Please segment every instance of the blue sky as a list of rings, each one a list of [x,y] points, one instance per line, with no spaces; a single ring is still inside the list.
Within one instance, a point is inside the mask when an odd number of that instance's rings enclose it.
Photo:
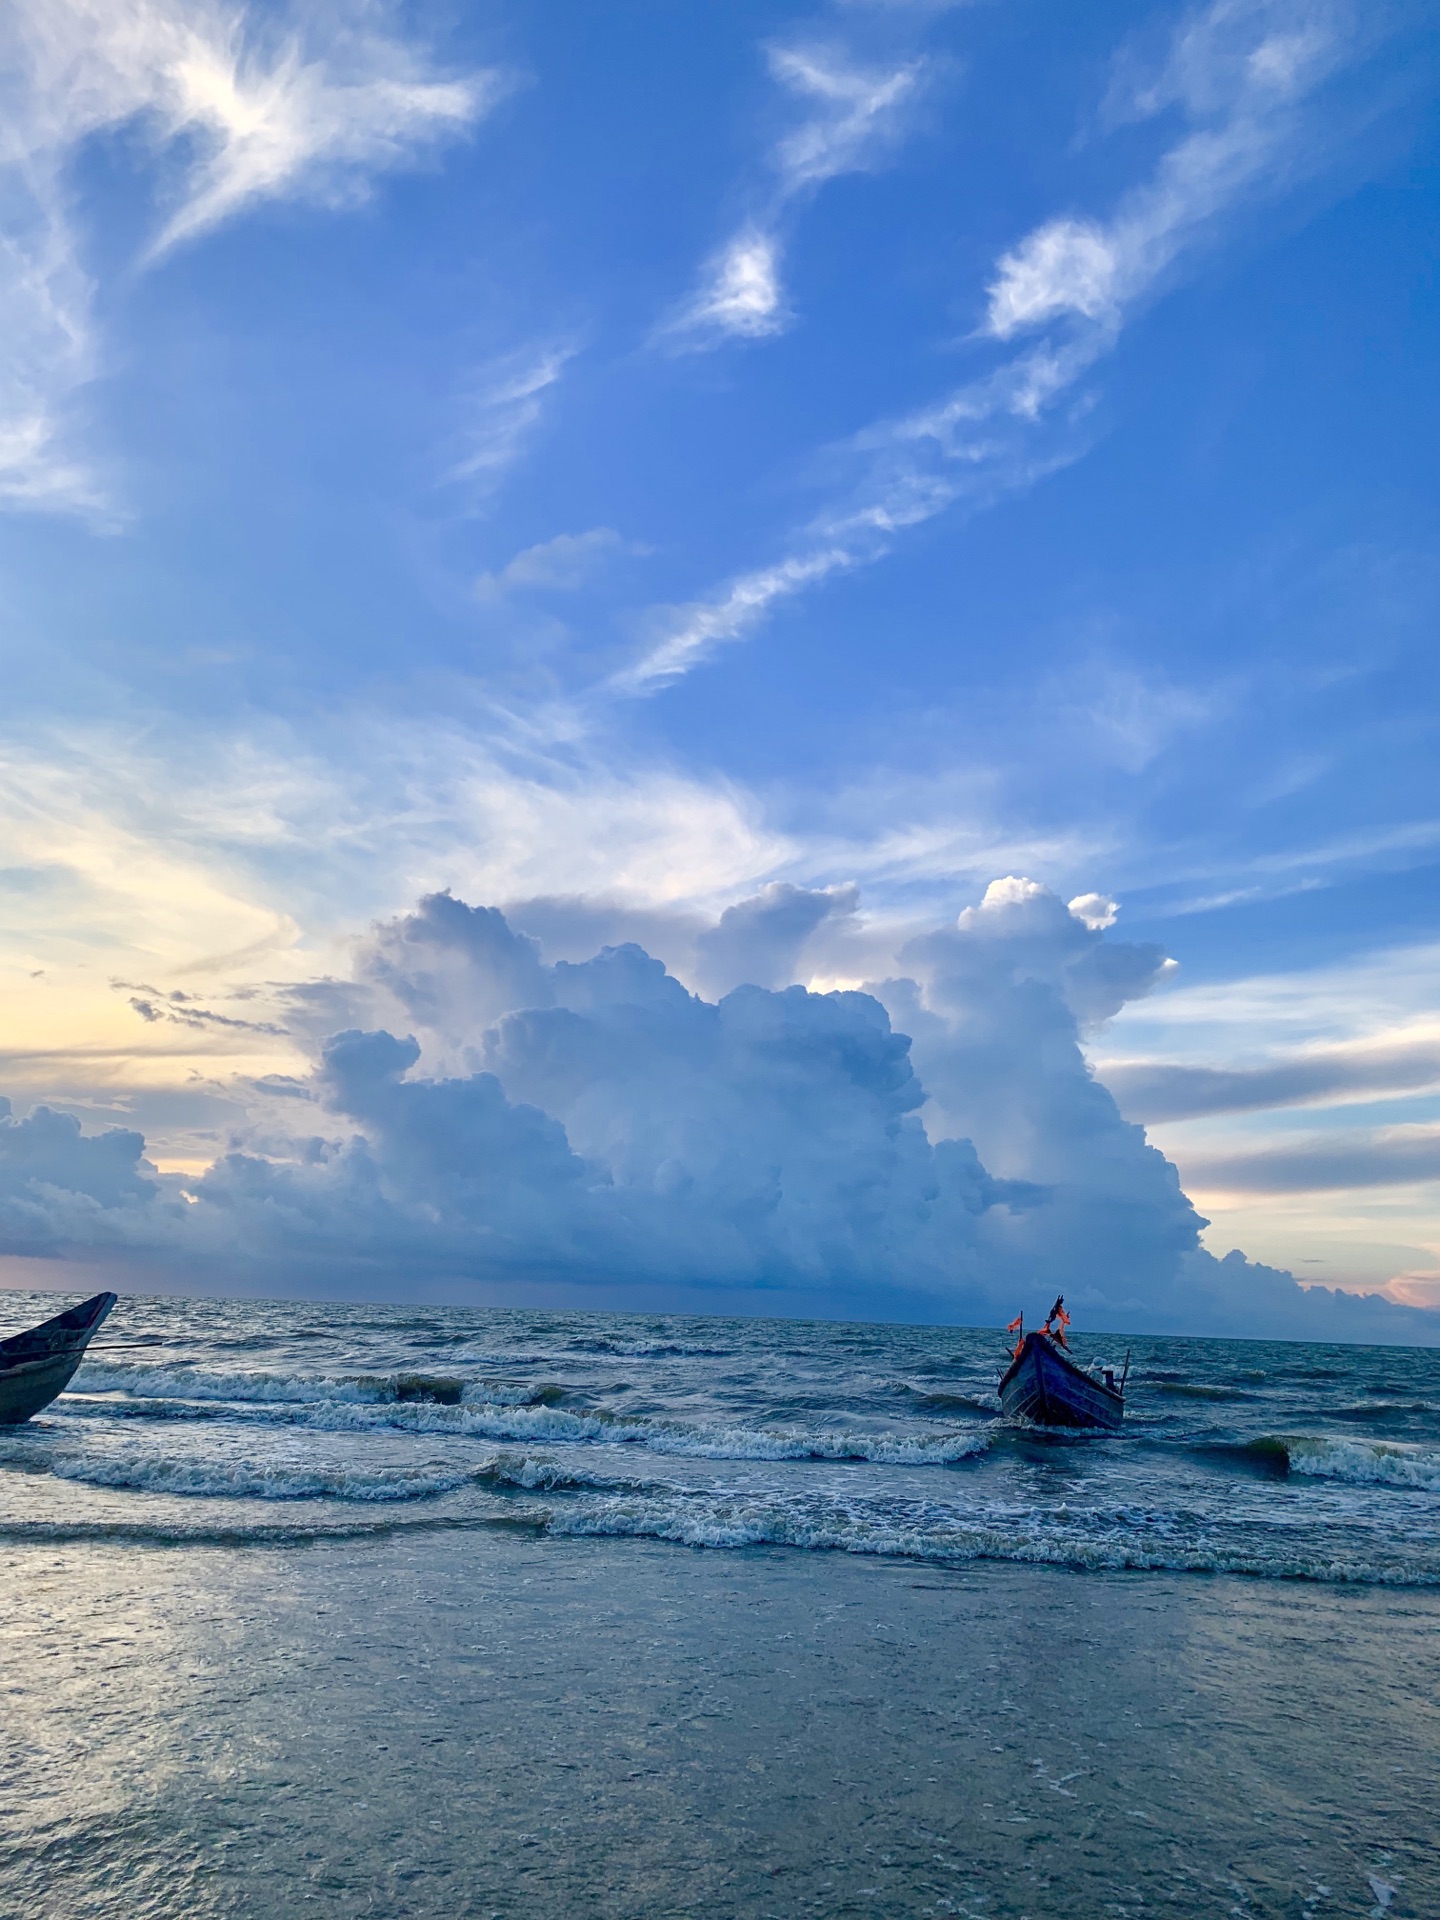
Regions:
[[[1177,963],[1078,1040],[1213,1224],[1206,1239],[1317,1280],[1440,1304],[1440,1011],[1435,1000],[1440,813],[1435,797],[1437,41],[1423,7],[1225,0],[1210,6],[644,4],[385,8],[14,0],[0,46],[12,143],[0,205],[9,372],[0,381],[0,591],[5,609],[0,1083],[14,1102],[139,1129],[166,1179],[196,1178],[227,1147],[286,1156],[253,1084],[314,1067],[289,1008],[307,983],[361,976],[355,942],[435,889],[502,907],[557,960],[634,937],[691,984],[703,927],[768,886],[859,890],[791,955],[800,984],[851,990],[905,972],[899,954],[1008,876],[1118,903],[1112,939],[1156,946]],[[144,996],[210,1022],[137,1015]]]

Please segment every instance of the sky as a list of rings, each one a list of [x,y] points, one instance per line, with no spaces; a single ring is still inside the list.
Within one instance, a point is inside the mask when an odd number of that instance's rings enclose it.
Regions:
[[[0,1259],[4,1283],[320,1292],[990,1319],[1065,1283],[1099,1324],[1432,1340],[1440,1311],[1440,801],[1436,797],[1438,35],[1421,4],[1275,0],[1061,9],[1024,0],[429,5],[8,0],[0,13],[0,572],[5,696],[0,711]]]

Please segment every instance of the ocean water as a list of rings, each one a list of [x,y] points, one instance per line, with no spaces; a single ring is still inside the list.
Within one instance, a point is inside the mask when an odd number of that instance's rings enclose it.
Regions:
[[[1192,1571],[1402,1586],[1440,1581],[1440,1352],[1176,1339],[1074,1339],[1078,1359],[1131,1360],[1125,1428],[1116,1436],[1045,1434],[1000,1420],[995,1390],[1007,1343],[998,1333],[946,1328],[126,1298],[67,1395],[24,1428],[0,1431],[0,1527],[7,1539],[290,1540],[398,1529],[522,1523],[553,1534],[644,1537],[724,1550],[771,1543],[802,1551],[887,1555],[944,1566],[1001,1559],[1088,1569]],[[412,1375],[447,1381],[454,1405],[399,1398]],[[54,1308],[43,1296],[7,1296],[17,1326]]]
[[[1077,1336],[1078,1357],[1132,1362],[1126,1428],[1119,1436],[1042,1435],[1001,1421],[993,1394],[1006,1344],[995,1332],[705,1319],[124,1298],[70,1393],[23,1428],[0,1430],[0,1914],[20,1920],[269,1920],[269,1915],[734,1916],[965,1914],[976,1920],[1119,1915],[1440,1915],[1440,1355],[1398,1350]],[[54,1311],[54,1297],[7,1294],[4,1331]],[[412,1400],[416,1374],[441,1382],[453,1405]]]

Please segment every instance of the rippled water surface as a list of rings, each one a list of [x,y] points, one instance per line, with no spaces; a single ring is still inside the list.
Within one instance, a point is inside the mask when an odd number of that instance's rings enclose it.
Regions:
[[[1181,1920],[1415,1920],[1440,1913],[1434,1810],[1440,1748],[1440,1359],[1428,1352],[1168,1340],[1133,1341],[1126,1429],[1117,1436],[1044,1435],[997,1417],[1001,1335],[955,1329],[123,1299],[70,1393],[0,1443],[0,1917],[17,1920],[434,1920],[683,1919],[1070,1920],[1161,1912]],[[54,1297],[8,1295],[3,1332],[54,1312]],[[1124,1362],[1125,1342],[1080,1338],[1079,1357]]]
[[[995,1394],[1004,1337],[947,1328],[125,1299],[68,1394],[27,1427],[0,1432],[0,1521],[13,1539],[116,1533],[148,1539],[298,1537],[393,1526],[461,1526],[508,1518],[556,1533],[649,1537],[723,1549],[763,1543],[957,1563],[1001,1558],[1095,1569],[1198,1570],[1364,1583],[1425,1584],[1440,1579],[1440,1357],[1430,1351],[1183,1340],[1075,1340],[1080,1359],[1131,1360],[1126,1426],[1119,1436],[1041,1434],[1000,1420]],[[54,1307],[41,1296],[4,1299],[16,1326]]]

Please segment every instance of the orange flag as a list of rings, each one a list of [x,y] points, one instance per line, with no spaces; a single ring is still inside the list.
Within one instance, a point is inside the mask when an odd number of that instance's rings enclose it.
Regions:
[[[1004,1331],[1009,1332],[1015,1332],[1021,1328],[1023,1321],[1023,1313],[1009,1323]]]

